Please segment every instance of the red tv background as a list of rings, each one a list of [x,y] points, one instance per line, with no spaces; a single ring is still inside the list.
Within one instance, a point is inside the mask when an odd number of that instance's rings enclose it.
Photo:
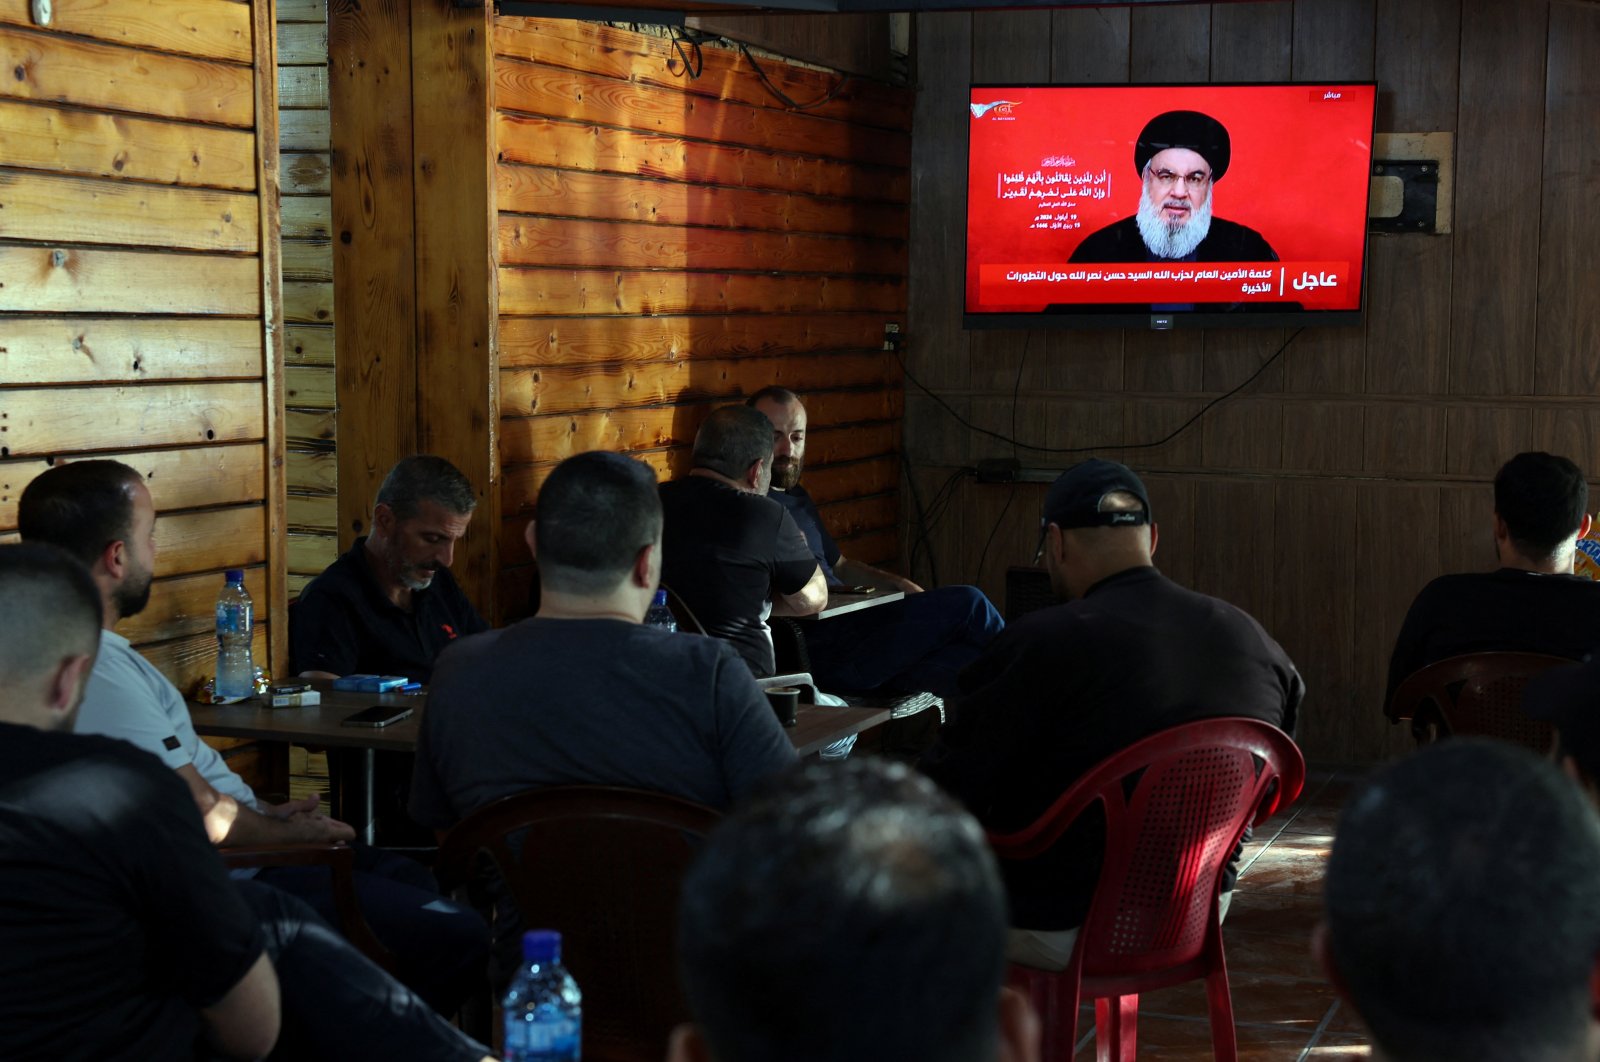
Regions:
[[[985,114],[970,113],[966,312],[1038,312],[1051,303],[1130,303],[1298,302],[1307,310],[1358,310],[1361,299],[1375,88],[1369,84],[1233,86],[974,87],[970,102]],[[1134,163],[1134,143],[1149,118],[1180,108],[1210,114],[1228,129],[1232,152],[1226,175],[1211,188],[1213,216],[1255,228],[1273,247],[1288,277],[1274,275],[1271,292],[1237,293],[1241,285],[1210,280],[1182,284],[1145,278],[1139,283],[1084,279],[1087,271],[1109,272],[1105,264],[1068,266],[1069,255],[1087,235],[1136,212],[1143,185]],[[1294,290],[1293,279],[1340,277],[1338,285]],[[1160,263],[1199,270],[1216,269],[1210,263]],[[1033,274],[1032,282],[1007,281],[1007,275]]]

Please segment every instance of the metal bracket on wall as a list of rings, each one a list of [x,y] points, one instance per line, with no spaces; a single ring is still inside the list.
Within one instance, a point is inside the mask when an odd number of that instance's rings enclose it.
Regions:
[[[1380,159],[1374,161],[1372,173],[1374,189],[1382,192],[1385,214],[1369,216],[1369,231],[1391,233],[1415,232],[1432,233],[1436,231],[1439,167],[1435,161],[1419,161]]]

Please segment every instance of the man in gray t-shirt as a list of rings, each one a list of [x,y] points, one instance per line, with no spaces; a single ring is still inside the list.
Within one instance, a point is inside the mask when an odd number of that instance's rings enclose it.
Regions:
[[[540,492],[537,520],[529,524],[527,538],[540,566],[541,603],[538,615],[508,628],[463,638],[440,655],[422,727],[409,811],[422,824],[442,831],[493,799],[532,789],[569,784],[612,784],[663,792],[724,809],[758,781],[795,762],[793,747],[739,655],[724,641],[641,626],[659,581],[662,521],[654,474],[647,466],[620,455],[593,451],[568,459],[552,472]]]

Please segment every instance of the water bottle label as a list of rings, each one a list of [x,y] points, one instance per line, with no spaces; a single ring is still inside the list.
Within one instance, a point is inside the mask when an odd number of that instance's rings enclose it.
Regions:
[[[569,1019],[558,1019],[529,1022],[511,1020],[507,1022],[505,1047],[509,1056],[528,1062],[576,1062],[580,1059],[579,1046],[579,1022]]]

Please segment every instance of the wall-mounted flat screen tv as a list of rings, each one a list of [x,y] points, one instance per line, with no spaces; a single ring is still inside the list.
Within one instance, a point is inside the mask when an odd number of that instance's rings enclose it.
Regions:
[[[1372,83],[1040,86],[973,86],[970,99],[964,320],[967,327],[1148,327],[1354,323],[1362,312],[1376,88]]]

